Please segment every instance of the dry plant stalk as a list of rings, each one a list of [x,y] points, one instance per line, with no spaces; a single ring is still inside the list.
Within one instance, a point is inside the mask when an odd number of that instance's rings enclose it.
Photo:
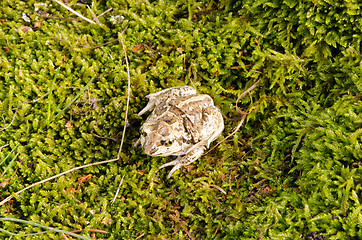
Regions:
[[[109,9],[105,11],[96,17],[98,19],[105,14],[112,10],[113,10],[113,8],[109,8]]]
[[[71,8],[60,1],[56,0],[51,0],[59,4],[63,7],[65,8],[74,14],[80,17],[86,21],[91,22],[89,23],[95,24],[95,22],[85,17],[79,13],[75,11]]]
[[[49,94],[49,92],[45,94],[37,99],[33,100],[34,101],[30,101],[22,102],[21,105],[20,103],[16,109],[12,119],[10,123],[6,126],[0,129],[0,132],[5,130],[11,126],[14,121],[16,116],[19,109],[22,105],[27,103],[29,104],[34,103],[42,99]]]
[[[124,176],[125,175],[123,175],[118,188],[117,189],[116,193],[114,197],[111,202],[112,205],[115,201],[117,197],[121,186],[123,182]]]
[[[235,134],[240,128],[245,120],[248,113],[248,110],[251,108],[252,104],[252,102],[249,106],[247,111],[245,112],[241,111],[237,105],[240,99],[251,91],[260,83],[262,79],[259,79],[259,80],[246,90],[237,98],[235,105],[236,109],[242,116],[242,117],[239,123],[235,128],[234,131],[222,140],[219,142],[204,154],[205,155],[206,155],[218,146],[223,142]]]

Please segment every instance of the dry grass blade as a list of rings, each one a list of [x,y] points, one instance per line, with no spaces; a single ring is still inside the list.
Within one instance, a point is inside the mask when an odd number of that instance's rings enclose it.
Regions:
[[[137,237],[134,239],[137,240],[141,238],[146,234],[144,233],[142,233]]]
[[[38,224],[33,222],[27,221],[21,219],[9,218],[0,218],[0,221],[8,221],[20,223],[31,225],[35,227],[38,227],[43,228],[48,230],[66,234],[77,238],[86,240],[90,240],[90,238],[82,236],[79,235],[74,233],[49,227],[44,225]],[[11,235],[15,235],[17,234],[12,234],[11,232]],[[28,237],[28,234],[27,235]]]
[[[123,175],[119,185],[117,189],[116,193],[112,201],[111,202],[112,205],[115,201],[118,195],[119,191],[124,179],[124,175]]]
[[[240,95],[239,96],[236,101],[235,106],[237,110],[240,114],[245,114],[245,113],[241,111],[237,105],[240,99],[244,96],[249,93],[260,83],[262,79],[259,79],[259,80],[246,90]]]
[[[128,80],[127,95],[127,99],[125,117],[125,122],[120,145],[117,158],[118,158],[119,160],[122,149],[125,136],[126,129],[128,120],[128,111],[129,107],[130,91],[131,91],[130,86],[130,79],[129,64],[125,46],[122,38],[120,38],[126,61],[127,74]],[[112,201],[110,202],[113,204],[118,196],[119,190],[123,182],[123,180],[124,176],[123,176],[120,183],[115,195]],[[123,33],[122,34],[123,36]]]
[[[49,94],[49,92],[45,94],[39,98],[32,101],[24,102],[23,102],[20,104],[18,106],[15,111],[15,112],[11,121],[8,125],[3,128],[0,129],[0,132],[4,130],[5,130],[11,126],[14,121],[16,116],[19,109],[22,105],[27,103],[29,104],[34,103],[42,99]]]
[[[235,104],[236,106],[237,111],[241,114],[242,114],[242,118],[237,126],[235,127],[234,131],[222,140],[219,142],[203,155],[206,155],[218,146],[223,142],[235,134],[240,128],[245,120],[249,109],[251,108],[252,104],[252,102],[250,105],[247,111],[245,112],[241,111],[238,107],[237,105],[239,100],[244,96],[249,93],[252,90],[260,83],[262,79],[259,79],[259,80],[246,90],[238,97]]]
[[[91,22],[89,23],[95,24],[95,22],[85,17],[79,13],[75,11],[74,10],[63,3],[57,0],[51,0],[59,4],[63,7],[65,8],[76,15],[80,17],[86,21]]]
[[[127,98],[126,108],[125,117],[125,123],[123,131],[122,136],[120,147],[118,153],[118,157],[116,158],[120,158],[120,156],[122,149],[125,136],[126,129],[128,120],[128,111],[129,107],[130,91],[130,79],[129,64],[127,55],[124,43],[122,39],[123,38],[118,39],[121,41],[123,49],[125,56],[127,72],[128,80]]]
[[[87,167],[99,165],[116,161],[119,159],[117,157],[116,159],[112,159],[90,164],[85,165],[73,168],[61,173],[38,182],[30,185],[27,187],[15,193],[15,195],[19,194],[29,189],[46,182],[59,177],[61,176],[80,169],[87,168]],[[13,198],[13,195],[10,195],[2,201],[0,202],[0,206],[4,204]]]
[[[227,195],[226,191],[224,190],[220,187],[216,185],[212,184],[211,184],[208,186],[215,188],[225,195]]]
[[[105,14],[112,10],[114,8],[109,8],[109,9],[105,11],[95,18],[97,18],[98,19]]]
[[[94,22],[99,23],[99,21],[97,17],[94,13],[89,6],[88,4],[87,6],[91,13],[93,17],[94,21]]]
[[[0,147],[0,152],[1,152],[3,148],[9,146],[9,144],[7,144]],[[0,165],[1,165],[1,164],[0,163]]]

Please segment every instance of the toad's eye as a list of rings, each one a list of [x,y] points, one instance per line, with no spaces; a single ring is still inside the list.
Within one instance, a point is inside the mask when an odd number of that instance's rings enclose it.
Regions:
[[[173,141],[172,139],[168,140],[161,140],[161,144],[167,147],[171,145],[172,145]]]
[[[144,138],[145,136],[146,138],[147,134],[146,132],[142,132],[141,134]]]

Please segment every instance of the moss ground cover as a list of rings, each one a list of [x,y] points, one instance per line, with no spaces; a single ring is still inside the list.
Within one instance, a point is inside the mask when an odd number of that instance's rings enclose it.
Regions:
[[[0,217],[20,219],[65,231],[84,230],[76,232],[84,237],[102,239],[133,239],[139,237],[150,239],[362,239],[362,172],[361,168],[362,112],[361,93],[362,89],[361,20],[362,3],[356,0],[318,1],[258,0],[206,2],[200,1],[143,1],[103,0],[91,2],[90,7],[96,16],[111,8],[96,24],[68,19],[79,18],[53,1],[17,1],[3,0],[0,5],[0,110],[2,118],[0,137],[0,184],[0,201],[13,194],[15,198],[0,207]],[[234,135],[194,164],[175,173],[174,178],[167,180],[167,171],[157,168],[170,159],[149,157],[133,146],[143,119],[135,115],[146,103],[145,95],[161,89],[185,84],[193,86],[201,93],[210,94],[226,118],[224,137],[231,133],[242,117],[235,107],[237,96],[260,80],[259,85],[240,100],[237,106],[248,113],[244,126]],[[124,124],[127,95],[127,71],[122,46],[118,38],[123,39],[130,62],[131,92],[126,138],[120,161],[75,171],[16,195],[14,193],[32,184],[75,167],[116,157]],[[45,230],[34,225],[2,220],[0,228],[18,234],[36,233]],[[94,19],[86,5],[68,0],[69,6],[89,19]],[[27,236],[20,239],[64,239],[60,233],[51,231],[38,235]],[[123,175],[123,183],[116,201],[111,203]],[[1,239],[10,238],[9,233],[0,232]]]

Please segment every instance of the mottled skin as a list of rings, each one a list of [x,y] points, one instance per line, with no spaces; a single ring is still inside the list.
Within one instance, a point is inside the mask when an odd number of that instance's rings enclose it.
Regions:
[[[178,169],[195,161],[202,155],[205,149],[209,147],[210,143],[220,136],[224,128],[224,124],[222,115],[219,109],[215,107],[212,98],[205,94],[197,94],[194,88],[187,86],[170,88],[153,94],[148,95],[149,101],[147,105],[138,115],[141,115],[148,111],[152,112],[141,128],[141,136],[137,143],[140,142],[146,154],[153,156],[168,156],[173,155],[178,156],[175,160],[165,164],[160,167],[174,166],[168,175],[168,179]]]

